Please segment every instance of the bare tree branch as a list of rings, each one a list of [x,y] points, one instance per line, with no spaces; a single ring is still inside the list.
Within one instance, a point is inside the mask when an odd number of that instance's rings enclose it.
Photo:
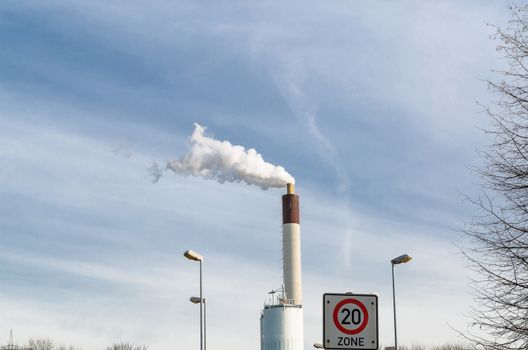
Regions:
[[[471,283],[475,304],[468,315],[470,320],[470,330],[461,334],[467,339],[471,341],[476,349],[495,350],[528,349],[528,343],[528,7],[511,6],[512,17],[506,29],[496,27],[496,33],[492,38],[498,41],[497,49],[508,64],[508,69],[499,72],[504,78],[498,82],[488,81],[488,87],[499,97],[495,108],[484,108],[493,125],[485,132],[492,137],[492,142],[488,149],[481,153],[486,165],[475,172],[483,179],[483,193],[481,197],[469,200],[481,210],[465,231],[470,242],[463,252],[477,276]],[[478,332],[471,332],[472,327]]]

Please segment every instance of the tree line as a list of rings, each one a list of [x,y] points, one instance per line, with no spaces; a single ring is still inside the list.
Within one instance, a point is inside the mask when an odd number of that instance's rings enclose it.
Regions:
[[[28,345],[22,348],[29,350],[82,350],[82,347],[71,345],[67,345],[55,344],[52,340],[45,338],[33,338],[28,341]],[[122,342],[116,343],[106,347],[105,350],[147,350],[149,346],[141,345],[137,345],[127,342]]]

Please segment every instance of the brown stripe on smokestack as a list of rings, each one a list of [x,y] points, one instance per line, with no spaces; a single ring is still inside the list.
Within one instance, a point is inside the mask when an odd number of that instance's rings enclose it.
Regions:
[[[287,194],[282,196],[282,202],[283,224],[294,223],[300,224],[299,198],[299,196],[294,193],[294,184],[289,183],[287,186]]]

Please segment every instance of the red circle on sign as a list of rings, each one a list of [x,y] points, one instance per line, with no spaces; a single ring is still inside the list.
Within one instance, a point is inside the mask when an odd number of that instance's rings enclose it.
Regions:
[[[339,302],[335,307],[333,313],[333,320],[336,327],[342,332],[349,335],[353,335],[359,333],[365,329],[368,323],[368,313],[366,308],[363,303],[362,303],[356,299],[351,298],[345,299]],[[363,321],[358,328],[354,329],[348,329],[342,326],[338,318],[339,311],[343,305],[347,304],[353,304],[359,307],[363,313],[364,317],[363,316]]]

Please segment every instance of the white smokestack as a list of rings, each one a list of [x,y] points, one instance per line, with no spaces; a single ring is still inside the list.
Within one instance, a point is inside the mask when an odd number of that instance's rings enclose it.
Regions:
[[[190,139],[191,147],[188,153],[178,160],[172,160],[167,163],[167,168],[180,175],[186,175],[199,176],[208,179],[213,179],[221,183],[226,182],[239,182],[243,181],[251,185],[255,185],[265,189],[272,187],[284,187],[288,183],[295,183],[294,178],[281,166],[277,166],[267,162],[263,158],[256,150],[251,148],[246,150],[243,146],[233,145],[228,141],[220,141],[205,135],[205,127],[195,123],[195,129]],[[155,177],[159,178],[159,171]]]
[[[304,350],[303,335],[303,317],[301,271],[300,219],[299,196],[295,192],[293,184],[287,184],[287,194],[282,196],[283,232],[282,236],[283,264],[283,293],[278,299],[272,298],[270,302],[265,304],[260,320],[261,330],[261,350]]]
[[[300,217],[299,202],[299,196],[294,193],[294,184],[288,184],[287,189],[287,194],[282,196],[283,226],[283,248],[283,280],[287,299],[293,300],[293,305],[302,305],[301,259]]]

